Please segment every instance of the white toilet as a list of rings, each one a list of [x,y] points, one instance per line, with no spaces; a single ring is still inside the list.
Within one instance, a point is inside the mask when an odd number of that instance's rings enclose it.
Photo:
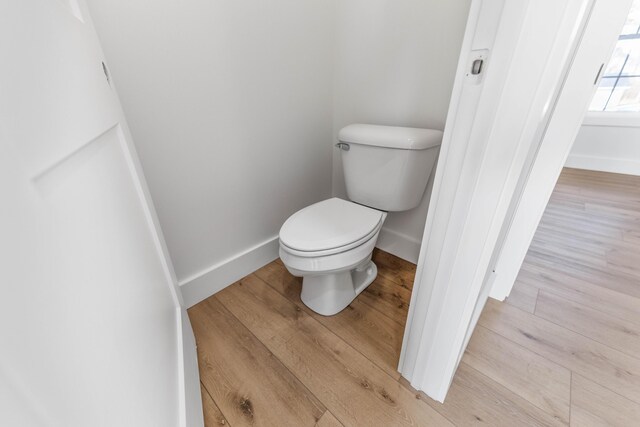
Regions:
[[[353,124],[342,129],[339,134],[339,142],[336,146],[340,149],[347,192],[350,201],[333,198],[311,205],[293,214],[283,225],[280,231],[280,257],[291,274],[303,278],[301,299],[309,308],[322,315],[328,316],[336,314],[348,306],[377,276],[377,267],[371,260],[371,255],[388,211],[408,211],[419,205],[438,155],[443,132],[437,130],[357,124]]]

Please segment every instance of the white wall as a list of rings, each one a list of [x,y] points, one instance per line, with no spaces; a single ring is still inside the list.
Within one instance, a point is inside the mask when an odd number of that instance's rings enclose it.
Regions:
[[[187,306],[197,302],[277,256],[277,234],[282,223],[292,212],[334,194],[345,198],[341,167],[334,145],[338,129],[349,123],[361,122],[443,129],[470,0],[457,1],[389,0],[290,0],[227,2],[207,0],[184,2],[129,0],[88,0],[113,78],[118,86]],[[390,215],[379,241],[380,247],[416,262],[427,210],[428,195],[415,211]]]
[[[192,304],[277,256],[277,232],[286,218],[300,208],[331,196],[332,84],[334,1],[320,0],[225,1],[193,0],[188,2],[129,0],[88,0],[89,5],[138,150],[186,303]]]
[[[433,128],[443,130],[456,68],[470,4],[470,0],[449,1],[443,0],[343,0],[338,3],[336,34],[336,58],[334,77],[334,112],[333,135],[335,144],[338,130],[349,123],[366,123]],[[389,214],[377,246],[416,263],[423,233],[429,197],[428,191],[421,205],[412,211]],[[340,159],[338,150],[334,150],[333,193],[340,197],[346,197]]]
[[[589,113],[575,141],[565,166],[584,169],[636,175],[640,175],[640,114],[630,113]]]

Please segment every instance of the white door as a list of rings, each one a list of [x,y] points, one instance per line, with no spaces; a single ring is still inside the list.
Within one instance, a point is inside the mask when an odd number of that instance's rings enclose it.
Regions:
[[[597,89],[601,74],[613,52],[621,29],[632,5],[632,0],[596,0],[589,25],[581,43],[581,49],[576,56],[566,83],[551,111],[546,131],[537,145],[535,154],[524,170],[520,179],[518,191],[511,202],[509,220],[504,224],[501,237],[497,251],[494,255],[495,261],[496,280],[491,289],[491,297],[502,301],[510,294],[542,216],[582,124],[589,105]]]
[[[533,194],[551,192],[564,160],[560,151],[569,147],[586,110],[598,68],[603,58],[609,54],[632,0],[473,0],[443,140],[408,317],[399,370],[413,385],[438,401],[443,401],[491,289],[492,280],[502,272],[489,268],[513,197],[518,195],[520,177],[525,173],[528,159],[534,156],[538,147],[536,164],[541,165],[530,174]],[[470,72],[473,62],[481,59],[486,61],[478,78]]]
[[[185,395],[194,395],[184,379],[194,374],[184,372],[185,357],[193,358],[194,346],[164,246],[116,94],[110,83],[105,61],[84,3],[73,0],[3,0],[0,5],[0,273],[0,426],[175,426],[187,424],[186,407],[199,407],[199,402],[185,402]],[[196,414],[189,424],[198,424]]]

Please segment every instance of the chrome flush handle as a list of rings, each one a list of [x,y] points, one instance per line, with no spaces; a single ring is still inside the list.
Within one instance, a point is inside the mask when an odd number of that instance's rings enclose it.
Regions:
[[[341,150],[348,151],[350,150],[350,145],[346,143],[342,142],[340,142],[335,145],[335,146],[341,149]]]

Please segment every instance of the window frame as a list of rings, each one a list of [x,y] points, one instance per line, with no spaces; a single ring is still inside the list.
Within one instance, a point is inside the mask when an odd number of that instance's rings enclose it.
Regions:
[[[640,128],[640,112],[618,111],[597,111],[589,110],[586,115],[583,122],[583,126],[593,126],[616,127]]]
[[[595,126],[613,126],[640,127],[640,108],[636,111],[607,111],[606,109],[611,99],[615,92],[619,82],[623,79],[640,79],[640,74],[635,73],[628,75],[624,74],[625,68],[630,56],[628,53],[624,61],[617,74],[607,75],[603,69],[603,75],[598,79],[596,88],[599,89],[605,79],[614,81],[607,100],[604,105],[603,109],[596,109],[592,110],[590,104],[587,114],[587,118],[586,122]],[[618,42],[624,40],[640,40],[640,23],[634,23],[637,27],[634,33],[625,33],[625,30],[633,13],[634,7],[640,7],[640,0],[635,0],[626,23],[618,37]],[[612,59],[611,57],[608,63],[603,65],[603,68],[607,69]]]

